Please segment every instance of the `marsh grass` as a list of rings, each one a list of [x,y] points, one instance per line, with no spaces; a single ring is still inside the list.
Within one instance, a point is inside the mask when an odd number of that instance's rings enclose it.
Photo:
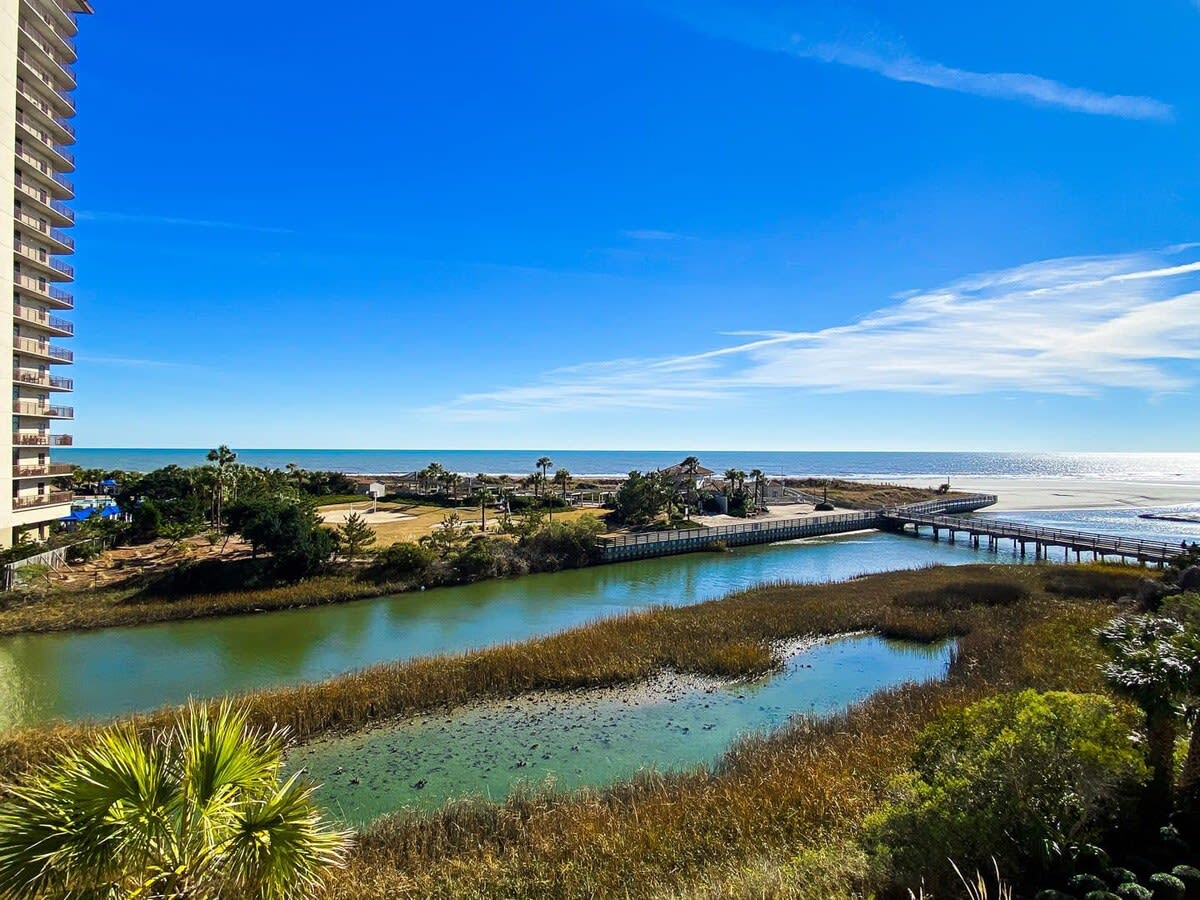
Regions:
[[[18,634],[133,626],[175,620],[244,614],[338,603],[387,595],[409,590],[410,584],[372,584],[347,576],[332,575],[313,578],[294,584],[248,590],[202,593],[172,598],[154,596],[141,586],[101,590],[63,591],[28,600],[14,595],[0,600],[0,636]]]
[[[767,585],[696,606],[656,609],[600,621],[553,636],[473,653],[383,665],[323,682],[245,696],[252,723],[287,725],[299,740],[474,699],[504,697],[542,689],[566,689],[634,682],[666,669],[731,677],[759,674],[778,665],[770,647],[798,637],[865,631],[929,641],[960,637],[946,680],[879,692],[841,715],[796,724],[737,744],[717,766],[670,774],[644,774],[607,789],[560,793],[551,788],[522,790],[501,804],[472,800],[454,802],[432,814],[401,813],[364,828],[346,870],[337,874],[329,893],[332,898],[484,897],[818,896],[802,884],[808,871],[829,881],[876,879],[852,851],[857,825],[883,801],[890,778],[906,765],[917,733],[939,713],[1000,691],[1024,688],[1101,691],[1093,630],[1112,614],[1108,604],[1050,594],[1045,589],[1046,567],[971,566],[888,573],[825,586]],[[0,774],[15,777],[58,748],[81,739],[93,726],[63,726],[15,733],[0,739]],[[141,728],[160,728],[177,720],[177,709],[138,718]]]

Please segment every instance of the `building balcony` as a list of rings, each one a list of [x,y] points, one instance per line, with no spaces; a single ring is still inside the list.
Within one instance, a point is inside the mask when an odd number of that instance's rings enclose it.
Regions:
[[[38,238],[47,242],[52,252],[59,254],[69,254],[74,252],[75,246],[74,239],[65,231],[51,227],[46,223],[20,210],[14,210],[14,218],[18,224],[31,232],[36,234]]]
[[[57,170],[70,172],[75,170],[75,157],[64,145],[56,141],[53,135],[30,115],[18,110],[15,117],[17,123],[29,137],[33,138],[45,152],[51,156]]]
[[[21,385],[27,385],[39,387],[52,391],[73,392],[73,379],[67,378],[33,370],[14,369],[13,376],[14,383]]]
[[[32,263],[40,271],[50,279],[60,281],[69,281],[74,279],[74,267],[58,259],[43,248],[38,248],[19,240],[14,242],[14,254],[22,264]]]
[[[56,336],[65,337],[70,337],[74,335],[74,324],[66,320],[52,315],[47,312],[18,304],[14,304],[14,318],[31,324],[36,327],[44,329]]]
[[[53,47],[71,61],[77,59],[77,49],[73,37],[73,33],[64,35],[61,23],[54,17],[27,0],[22,5],[22,11],[31,13],[34,17],[30,22],[43,38],[49,41]]]
[[[56,419],[74,419],[74,407],[51,405],[32,400],[13,400],[13,411],[15,415]]]
[[[20,192],[22,203],[30,203],[35,211],[45,214],[53,224],[60,226],[69,226],[74,224],[74,212],[59,200],[53,198],[45,189],[27,177],[22,177],[19,173],[15,185],[16,190]]]
[[[34,478],[49,478],[67,476],[72,476],[74,467],[70,464],[58,464],[13,466],[13,478],[21,479]]]
[[[68,3],[63,0],[50,0],[49,5],[65,34],[73,36],[79,31],[76,18],[76,10]],[[25,0],[25,5],[29,6],[29,0]]]
[[[13,344],[14,352],[36,357],[52,364],[73,364],[73,353],[67,349],[51,345],[48,341],[22,337],[13,337]]]
[[[27,293],[37,299],[61,309],[74,309],[74,296],[51,284],[47,279],[35,277],[24,273],[15,273],[13,277],[14,288]]]
[[[39,92],[44,91],[44,95],[64,116],[73,116],[76,112],[75,100],[70,93],[59,88],[52,76],[41,68],[31,53],[18,49],[18,84],[25,83],[34,86]]]
[[[74,438],[70,435],[52,435],[48,433],[18,433],[13,434],[13,446],[47,447],[60,446],[71,446]]]
[[[56,79],[61,79],[68,89],[74,89],[77,85],[76,74],[71,64],[72,60],[59,55],[46,39],[41,37],[34,28],[30,27],[30,23],[23,21],[19,23],[19,41],[21,45],[29,44],[32,55],[42,67],[48,67]]]
[[[12,508],[15,510],[69,504],[73,501],[73,491],[58,491],[44,494],[24,496],[13,496],[12,501]]]
[[[54,170],[50,164],[39,159],[32,154],[20,149],[15,154],[22,164],[22,176],[33,181],[37,181],[44,185],[52,195],[64,199],[71,199],[74,195],[74,185],[72,181]]]
[[[76,134],[73,125],[56,111],[52,104],[36,95],[35,91],[29,83],[24,83],[18,87],[18,93],[25,102],[26,112],[32,115],[35,119],[41,118],[43,125],[49,128],[52,135],[57,132],[58,139],[73,142]]]

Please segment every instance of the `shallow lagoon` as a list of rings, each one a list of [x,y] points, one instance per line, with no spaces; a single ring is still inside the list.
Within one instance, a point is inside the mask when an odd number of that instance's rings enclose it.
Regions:
[[[781,671],[756,681],[729,682],[667,673],[645,684],[609,689],[531,694],[513,700],[480,702],[440,713],[426,714],[362,732],[324,739],[293,751],[288,762],[323,785],[318,797],[335,816],[358,824],[403,807],[424,810],[435,809],[451,798],[475,795],[501,800],[518,784],[542,785],[548,779],[561,789],[610,784],[645,770],[676,770],[714,762],[743,735],[779,728],[796,715],[825,715],[841,710],[878,690],[909,682],[923,682],[944,675],[954,643],[923,646],[860,635],[818,642],[791,654]]]

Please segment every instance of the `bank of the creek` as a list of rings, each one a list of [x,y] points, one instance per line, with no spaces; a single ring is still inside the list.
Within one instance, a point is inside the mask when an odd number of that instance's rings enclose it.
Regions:
[[[658,605],[688,605],[759,584],[784,581],[815,583],[842,580],[862,574],[940,564],[956,565],[990,560],[1014,562],[1012,554],[974,551],[962,543],[956,545],[878,533],[865,533],[838,538],[745,548],[729,553],[695,554],[489,582],[315,608],[85,632],[20,635],[0,639],[0,729],[59,720],[101,719],[186,701],[189,696],[208,697],[316,680],[383,662],[446,652],[456,652],[553,633],[607,616]]]
[[[941,677],[949,661],[952,642],[929,646],[886,640],[875,636],[855,635],[796,646],[787,653],[783,670],[753,681],[728,682],[666,672],[639,685],[571,692],[543,692],[505,701],[490,701],[395,722],[350,735],[324,738],[292,751],[289,762],[323,785],[319,797],[335,817],[358,824],[404,807],[429,811],[454,798],[476,795],[499,801],[520,784],[539,786],[549,782],[561,789],[605,785],[645,770],[670,771],[713,762],[741,736],[777,728],[796,715],[823,715],[838,711],[882,688]]]

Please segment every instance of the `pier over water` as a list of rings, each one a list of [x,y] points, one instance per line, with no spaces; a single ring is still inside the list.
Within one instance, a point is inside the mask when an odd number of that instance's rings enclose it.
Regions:
[[[890,530],[883,517],[884,509],[739,523],[731,525],[682,530],[650,532],[606,537],[601,539],[601,559],[605,562],[617,562],[708,550],[719,546],[733,547],[843,534],[867,530]],[[914,513],[946,515],[976,511],[994,504],[998,498],[990,494],[976,494],[917,504],[886,511],[896,513],[911,509]]]

